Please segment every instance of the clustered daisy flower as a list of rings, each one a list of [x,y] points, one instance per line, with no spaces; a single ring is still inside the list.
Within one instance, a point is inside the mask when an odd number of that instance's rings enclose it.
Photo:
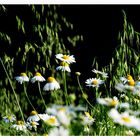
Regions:
[[[91,71],[95,73],[95,74],[99,74],[104,78],[108,78],[108,73],[102,72],[98,70],[94,69]]]
[[[25,74],[27,73],[21,73],[20,76],[16,76],[15,79],[21,84],[24,82],[29,82],[29,79],[27,75]]]
[[[7,123],[16,121],[16,116],[14,115],[8,115],[3,117],[4,122],[6,122]]]
[[[104,105],[108,106],[115,107],[117,106],[119,102],[117,97],[115,96],[112,98],[98,98],[97,101],[98,103]]]
[[[74,56],[72,54],[71,56],[69,55],[57,54],[55,55],[57,59],[62,60],[60,61],[65,62],[69,64],[74,63],[76,62]]]
[[[71,72],[69,65],[69,64],[63,61],[59,64],[61,65],[57,67],[56,70],[67,71],[67,72]]]
[[[86,86],[93,87],[99,87],[102,83],[103,85],[104,81],[96,78],[90,78],[88,79],[87,79],[85,83],[88,85]]]
[[[37,81],[41,82],[46,81],[44,77],[38,72],[36,72],[34,77],[32,79],[31,77],[31,82],[34,83]]]
[[[15,128],[16,130],[25,131],[27,130],[26,124],[22,121],[18,120],[20,121],[17,121],[17,123],[12,125],[11,128]]]
[[[56,79],[52,77],[48,77],[47,82],[48,83],[44,86],[43,90],[46,91],[48,91],[60,89],[60,85],[59,84],[56,80]]]
[[[126,111],[122,113],[120,113],[115,109],[111,109],[108,114],[110,118],[111,117],[112,118],[114,122],[120,124],[121,125],[125,125],[123,126],[134,128],[140,131],[140,119],[136,118],[135,116],[129,115],[130,114]]]
[[[116,89],[121,92],[126,92],[124,93],[128,92],[131,92],[132,94],[140,96],[140,82],[139,81],[135,81],[131,75],[127,75],[127,77],[120,77],[120,81],[122,82],[118,82],[115,86]]]

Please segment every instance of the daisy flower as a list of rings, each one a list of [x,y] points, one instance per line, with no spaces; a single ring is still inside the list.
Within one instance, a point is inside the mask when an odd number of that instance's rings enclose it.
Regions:
[[[57,59],[58,59],[69,64],[76,62],[74,56],[72,54],[71,56],[69,55],[68,55],[59,54],[55,55]]]
[[[63,61],[59,64],[61,65],[57,67],[56,70],[67,71],[67,72],[71,72],[69,65],[69,64]]]
[[[118,105],[119,102],[117,97],[115,96],[112,98],[98,98],[97,101],[98,103],[103,105],[110,106],[114,107]]]
[[[88,85],[86,86],[93,87],[100,87],[98,86],[104,83],[104,81],[99,79],[94,78],[90,78],[88,79],[87,79],[85,83]]]
[[[40,120],[39,114],[35,111],[32,111],[30,114],[30,115],[27,119],[28,122],[34,122],[35,120],[35,122]]]
[[[59,126],[60,125],[56,117],[54,116],[49,116],[48,114],[48,118],[45,119],[47,120],[44,120],[45,123],[51,126]]]
[[[34,129],[36,132],[37,128],[37,125],[39,125],[39,123],[34,121],[30,122],[26,122],[28,123],[26,125],[29,130],[30,130]]]
[[[55,128],[51,129],[48,135],[51,136],[69,136],[69,131],[63,127],[61,125],[59,128]]]
[[[94,121],[95,123],[95,119],[88,113],[90,112],[85,112],[85,114],[86,115],[82,116],[83,122],[81,122],[85,125],[92,125],[93,123]]]
[[[11,128],[15,128],[16,130],[25,131],[27,130],[26,123],[25,125],[23,121],[17,121],[17,123],[11,126]]]
[[[127,75],[127,77],[120,77],[120,79],[124,84],[128,84],[130,86],[134,86],[135,84],[135,82],[132,76],[131,75]]]
[[[124,112],[120,114],[116,109],[111,109],[109,113],[108,114],[113,120],[114,122],[120,124],[121,125],[125,125],[126,127],[130,127],[135,128],[140,131],[140,119],[138,119],[134,116],[130,116],[128,112]]]
[[[16,76],[15,79],[21,84],[24,82],[29,82],[29,78],[27,77],[26,73],[21,73],[20,76]]]
[[[16,121],[16,116],[14,115],[8,115],[3,117],[4,122],[6,122],[7,123]]]
[[[38,72],[37,71],[35,75],[32,79],[31,77],[31,82],[34,83],[37,81],[41,82],[45,81],[45,78]]]
[[[59,84],[55,79],[56,78],[50,77],[47,79],[47,83],[44,87],[43,90],[46,91],[55,90],[60,89],[60,85]]]
[[[103,76],[101,77],[108,78],[108,74],[104,72],[99,71],[95,69],[93,69],[92,72],[94,72],[96,74],[101,74]]]

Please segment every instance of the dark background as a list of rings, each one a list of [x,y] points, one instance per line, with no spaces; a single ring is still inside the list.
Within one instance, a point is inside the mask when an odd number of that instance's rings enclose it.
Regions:
[[[92,64],[94,57],[97,57],[97,61],[99,62],[99,69],[104,66],[108,65],[111,58],[113,54],[114,49],[119,45],[118,36],[119,31],[123,31],[123,14],[122,10],[124,10],[126,14],[128,22],[132,23],[133,26],[136,31],[140,32],[140,5],[63,5],[62,8],[62,13],[66,16],[68,20],[74,24],[75,32],[79,34],[82,34],[84,38],[84,42],[78,45],[76,50],[75,52],[77,63],[78,61],[77,67],[84,75],[89,76],[91,75]]]
[[[140,32],[140,5],[61,5],[60,7],[59,14],[65,15],[63,16],[66,17],[68,21],[72,23],[74,27],[73,34],[78,34],[83,35],[84,41],[78,44],[77,44],[76,48],[73,49],[71,53],[75,55],[77,63],[74,67],[75,71],[79,71],[83,73],[84,74],[91,72],[93,59],[96,57],[100,67],[102,67],[108,65],[115,47],[119,44],[118,39],[117,39],[119,31],[123,30],[123,15],[122,10],[124,10],[127,16],[127,21],[132,23],[133,26],[136,31]],[[17,39],[20,47],[20,45],[22,45],[23,40],[27,39],[22,36],[18,36],[20,35],[13,31],[17,28],[15,20],[15,15],[19,15],[24,19],[30,21],[32,25],[32,21],[33,17],[29,12],[29,10],[26,5],[6,5],[6,8],[8,8],[8,12],[7,16],[4,15],[0,15],[0,31],[5,31],[12,35],[12,37]],[[12,49],[8,52],[12,53]],[[17,42],[15,41],[15,46]],[[31,25],[26,25],[29,26]]]

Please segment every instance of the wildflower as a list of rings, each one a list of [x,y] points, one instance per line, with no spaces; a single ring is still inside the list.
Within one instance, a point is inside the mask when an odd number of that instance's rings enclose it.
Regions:
[[[69,64],[76,62],[74,56],[72,54],[71,56],[69,55],[68,55],[59,54],[55,55],[57,59],[58,59]]]
[[[69,131],[63,127],[61,125],[59,128],[55,128],[51,129],[48,135],[51,136],[69,136]]]
[[[87,79],[85,83],[88,85],[86,86],[88,86],[91,87],[89,86],[94,87],[100,87],[98,86],[104,83],[104,81],[99,79],[94,78],[90,78],[88,79]]]
[[[35,120],[35,122],[40,120],[39,114],[35,111],[32,111],[30,114],[30,115],[27,119],[28,122],[34,122]]]
[[[120,79],[124,84],[128,84],[130,86],[134,86],[135,84],[135,82],[132,76],[131,75],[127,75],[127,77],[120,77]]]
[[[55,90],[60,89],[60,85],[59,84],[55,79],[56,78],[51,77],[50,76],[47,80],[48,83],[44,86],[43,90],[46,91]]]
[[[103,78],[108,78],[108,74],[104,72],[99,71],[95,69],[94,69],[91,71],[97,74],[101,74]]]
[[[29,79],[26,74],[27,73],[21,73],[20,76],[16,76],[15,79],[21,84],[24,82],[28,82],[29,80]]]
[[[16,116],[14,115],[6,115],[8,116],[4,116],[3,119],[5,123],[13,122],[16,121]]]
[[[71,120],[71,116],[68,114],[67,114],[65,109],[64,108],[59,110],[58,109],[57,115],[56,115],[59,121],[62,125],[67,126],[69,125]]]
[[[140,120],[138,119],[134,116],[130,116],[128,112],[124,112],[120,114],[116,109],[111,109],[111,111],[107,114],[115,121],[113,122],[117,123],[121,125],[125,125],[126,127],[130,127],[135,128],[140,131]]]
[[[37,124],[38,125],[40,124],[34,121],[30,122],[26,122],[28,123],[26,125],[29,130],[30,130],[34,129],[36,132],[37,128]]]
[[[45,123],[51,126],[59,126],[59,123],[56,117],[54,116],[47,116],[49,117],[45,119],[47,120],[44,120]]]
[[[26,123],[25,125],[23,121],[17,121],[17,123],[11,126],[11,128],[15,128],[16,130],[25,131],[27,130]]]
[[[97,101],[98,103],[103,105],[110,106],[114,107],[118,105],[119,102],[117,97],[114,96],[113,98],[98,98]]]
[[[115,85],[115,87],[118,91],[123,92],[127,92],[128,91],[132,92],[134,90],[134,86],[130,86],[126,84],[125,86],[123,83],[119,83]]]
[[[59,64],[61,65],[57,67],[56,70],[67,71],[67,72],[71,72],[69,65],[69,64],[63,61]]]
[[[82,116],[83,122],[81,122],[85,125],[92,125],[93,123],[94,121],[95,123],[95,119],[88,113],[90,112],[85,112],[85,114],[86,115]]]
[[[38,72],[37,71],[35,75],[32,79],[31,77],[31,82],[34,83],[37,81],[41,82],[45,81],[45,78]]]

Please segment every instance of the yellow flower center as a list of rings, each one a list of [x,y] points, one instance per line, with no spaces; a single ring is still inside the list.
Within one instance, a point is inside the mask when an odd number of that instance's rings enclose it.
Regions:
[[[32,127],[33,126],[36,126],[36,122],[32,121],[34,122],[31,122]]]
[[[113,99],[110,103],[110,106],[116,106],[118,103],[118,101]]]
[[[56,78],[51,77],[48,77],[47,82],[51,83],[57,80],[54,79]]]
[[[92,83],[93,85],[97,85],[98,83],[98,81],[97,80],[93,80]]]
[[[88,117],[90,117],[90,114],[87,112],[85,112],[85,115]]]
[[[67,110],[64,108],[59,108],[58,111],[66,112],[65,111]]]
[[[11,120],[12,118],[12,116],[7,116],[8,120]]]
[[[26,73],[21,73],[20,76],[27,76]]]
[[[63,55],[63,57],[62,58],[66,60],[70,59],[69,58],[69,56],[67,55]]]
[[[24,125],[24,122],[22,121],[17,121],[17,125]]]
[[[39,114],[35,111],[32,111],[30,114],[31,116]]]
[[[40,76],[42,75],[38,72],[36,72],[35,76]]]
[[[122,117],[122,120],[127,123],[130,123],[131,121],[131,119],[127,117]]]
[[[130,80],[129,82],[128,80],[128,85],[132,86],[136,85],[135,84],[134,80]]]
[[[46,133],[44,133],[43,136],[48,136],[48,134]]]
[[[67,63],[62,61],[60,64],[62,66],[68,67],[70,65]]]
[[[131,75],[127,75],[127,80],[133,80],[133,79]]]
[[[56,118],[54,117],[49,118],[46,122],[47,123],[51,125],[51,124],[55,124],[56,122]]]

